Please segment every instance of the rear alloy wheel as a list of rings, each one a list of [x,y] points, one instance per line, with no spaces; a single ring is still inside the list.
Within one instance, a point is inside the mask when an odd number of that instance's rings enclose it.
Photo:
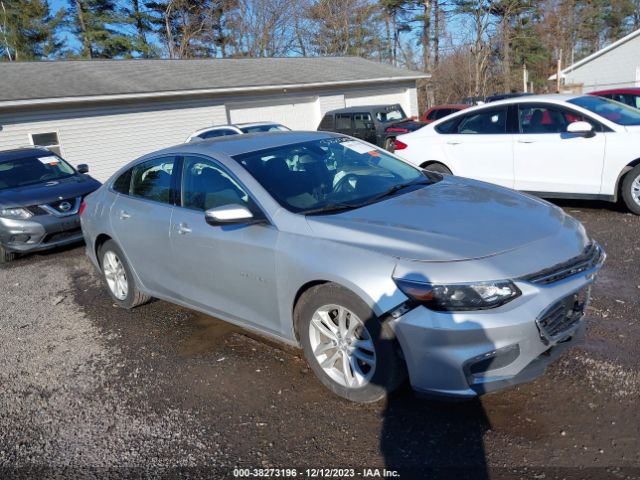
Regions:
[[[384,149],[392,153],[395,151],[395,138],[387,138],[385,141],[384,145]]]
[[[336,284],[329,283],[312,287],[303,294],[296,305],[295,316],[297,329],[307,362],[321,382],[337,395],[355,402],[372,402],[382,399],[401,384],[406,377],[406,368],[399,355],[399,346],[389,327],[383,325],[370,308],[358,297],[350,291]]]
[[[626,206],[633,213],[640,216],[640,165],[638,165],[625,175],[622,186],[622,196]]]
[[[452,173],[450,169],[443,164],[438,162],[434,162],[423,166],[422,168],[425,170],[438,173],[443,174],[451,175]]]
[[[135,284],[135,280],[122,252],[114,241],[110,240],[101,245],[99,257],[104,279],[110,294],[116,304],[126,309],[130,309],[143,304],[149,301],[151,297],[141,292]]]
[[[4,263],[8,263],[13,261],[16,259],[18,254],[14,252],[8,251],[1,245],[0,246],[0,264]]]

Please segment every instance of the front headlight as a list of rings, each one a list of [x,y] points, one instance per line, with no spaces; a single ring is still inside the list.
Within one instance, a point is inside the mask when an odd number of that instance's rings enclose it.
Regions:
[[[393,279],[401,291],[411,299],[433,310],[440,311],[457,311],[490,309],[501,306],[519,296],[521,292],[513,282],[507,280],[503,281],[483,282],[464,284],[456,284],[440,285],[401,279]]]
[[[15,219],[27,219],[32,217],[33,215],[29,210],[22,208],[4,208],[0,210],[0,217]]]

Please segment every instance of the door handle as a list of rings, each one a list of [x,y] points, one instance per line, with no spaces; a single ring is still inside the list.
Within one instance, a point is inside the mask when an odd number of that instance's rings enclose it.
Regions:
[[[447,141],[446,143],[449,145],[458,145],[462,142],[454,141]]]
[[[537,141],[535,140],[527,140],[521,139],[516,141],[518,141],[518,143],[529,144],[534,143]]]
[[[123,210],[121,210],[119,216],[121,220],[125,220],[131,218],[131,215],[127,212]]]
[[[177,233],[181,235],[185,235],[191,233],[192,231],[189,227],[188,229],[188,225],[184,223],[180,223],[177,227]]]

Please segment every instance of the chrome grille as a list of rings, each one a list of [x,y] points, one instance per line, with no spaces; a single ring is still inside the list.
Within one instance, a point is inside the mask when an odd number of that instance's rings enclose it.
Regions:
[[[603,249],[595,241],[586,247],[580,255],[562,263],[527,276],[522,279],[532,283],[541,284],[550,284],[589,270],[595,267],[603,261],[605,257]]]
[[[586,287],[560,300],[547,309],[543,313],[536,321],[542,337],[547,343],[552,342],[556,342],[567,336],[583,317],[588,304],[590,293],[590,287]]]
[[[63,217],[67,216],[74,215],[78,212],[82,199],[82,197],[75,197],[73,198],[63,199],[52,202],[47,204],[39,205],[38,207],[46,212],[59,217]]]

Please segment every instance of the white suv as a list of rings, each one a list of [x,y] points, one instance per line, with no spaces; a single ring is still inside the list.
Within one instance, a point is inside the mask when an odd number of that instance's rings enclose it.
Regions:
[[[473,178],[536,194],[548,198],[579,198],[617,201],[620,195],[631,212],[640,215],[640,110],[611,100],[593,96],[561,95],[537,95],[508,99],[468,109],[435,122],[416,131],[398,137],[395,146],[396,154],[414,164],[430,170]]]

